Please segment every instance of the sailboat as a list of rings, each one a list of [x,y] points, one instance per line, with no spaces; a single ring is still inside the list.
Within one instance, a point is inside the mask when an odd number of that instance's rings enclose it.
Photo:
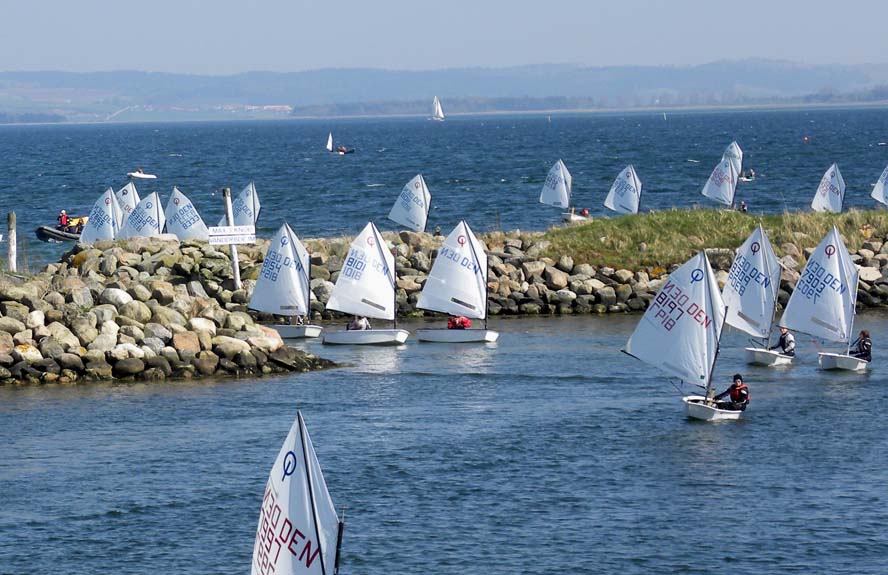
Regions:
[[[295,574],[318,575],[335,575],[339,572],[340,555],[344,524],[338,517],[301,412],[297,412],[297,418],[291,428],[270,472],[263,497],[253,550],[251,568],[251,575],[291,575]]]
[[[886,196],[886,184],[888,184],[888,167],[886,167],[880,176],[873,189],[871,197],[883,204],[888,205],[888,196]]]
[[[705,388],[705,395],[690,395],[683,397],[688,417],[710,421],[738,419],[742,412],[720,408],[713,399],[712,377],[719,350],[719,344],[725,320],[726,310],[713,271],[704,252],[700,252],[671,274],[650,305],[622,351],[681,380]]]
[[[574,213],[570,206],[572,187],[572,177],[563,161],[560,158],[552,167],[548,173],[540,194],[539,201],[544,204],[568,209],[570,211],[562,213],[562,217],[563,221],[581,221],[588,218]]]
[[[737,251],[728,275],[728,279],[721,295],[727,307],[726,323],[752,336],[763,339],[763,347],[745,347],[747,363],[766,366],[787,365],[792,363],[793,357],[768,349],[776,307],[781,273],[781,268],[763,226],[760,224],[740,247]]]
[[[307,250],[288,224],[284,223],[275,236],[271,239],[249,303],[250,308],[273,314],[301,318],[310,314],[310,300],[311,296],[310,279],[310,257]],[[303,323],[271,325],[284,339],[299,338],[312,338],[320,336],[322,330],[321,326]]]
[[[739,174],[736,170],[736,164],[734,159],[723,157],[719,163],[713,170],[702,191],[702,195],[726,205],[727,206],[732,206]]]
[[[193,239],[204,241],[208,241],[208,229],[192,202],[174,185],[172,192],[165,209],[166,225],[167,233],[175,234],[180,240]]]
[[[334,151],[333,142],[332,132],[331,131],[328,135],[327,143],[326,144],[326,148],[329,152],[333,152]]]
[[[488,274],[487,255],[483,246],[465,221],[461,221],[446,238],[437,255],[417,303],[418,308],[446,313],[452,315],[484,320],[484,329],[417,329],[417,336],[420,341],[437,342],[496,342],[499,332],[487,329],[487,278]]]
[[[781,326],[833,342],[847,344],[846,353],[840,354],[821,351],[818,355],[819,367],[824,370],[833,369],[864,371],[868,366],[867,360],[850,356],[850,350],[859,276],[859,269],[852,261],[837,228],[834,226],[810,256],[791,296],[780,322]]]
[[[388,216],[389,219],[417,232],[425,231],[430,204],[430,193],[422,175],[418,174],[405,185],[398,197]]]
[[[109,187],[93,205],[80,236],[80,243],[91,244],[99,240],[115,240],[119,235],[122,217],[122,211],[116,199],[113,189]]]
[[[323,344],[400,344],[405,342],[409,335],[406,330],[398,329],[396,315],[397,310],[395,268],[395,261],[379,231],[370,221],[352,243],[327,304],[326,308],[358,316],[394,321],[393,329],[347,330],[324,333]]]
[[[724,151],[722,159],[727,159],[731,161],[734,167],[735,173],[739,175],[742,174],[742,167],[743,153],[739,145],[736,141],[732,141]]]
[[[824,174],[818,187],[818,189],[812,202],[812,209],[817,212],[824,212],[841,213],[843,208],[843,201],[845,190],[845,183],[837,165],[834,162]]]
[[[241,226],[255,225],[258,219],[261,208],[261,205],[254,182],[250,182],[232,202],[233,223],[229,224],[225,215],[219,220],[218,226],[226,226],[230,225]]]
[[[443,111],[439,98],[436,96],[434,96],[433,105],[433,114],[431,119],[437,121],[444,121],[445,117]]]
[[[642,189],[642,185],[633,166],[629,165],[617,176],[605,200],[604,205],[607,208],[618,213],[625,214],[635,214],[639,212]]]
[[[131,211],[125,220],[117,237],[123,239],[138,237],[148,237],[160,235],[163,231],[166,219],[157,192],[152,192],[138,203]]]
[[[133,182],[129,182],[114,194],[121,209],[123,216],[123,220],[125,221],[141,200],[135,185]]]

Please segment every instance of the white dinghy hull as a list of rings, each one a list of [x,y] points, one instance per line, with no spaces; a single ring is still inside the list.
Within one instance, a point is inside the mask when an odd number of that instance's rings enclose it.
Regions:
[[[322,326],[307,324],[299,325],[280,324],[270,326],[278,332],[282,339],[316,338],[320,336],[323,330]]]
[[[369,330],[347,330],[324,333],[323,344],[357,345],[396,345],[403,344],[409,336],[409,331],[400,329],[373,329]]]
[[[823,370],[837,370],[860,371],[867,371],[869,362],[860,358],[848,355],[824,352],[818,354],[819,367]]]
[[[568,212],[564,212],[560,215],[562,216],[562,221],[566,223],[571,223],[588,221],[590,219],[587,217],[579,214]]]
[[[486,342],[491,343],[497,341],[499,333],[493,330],[481,329],[443,329],[418,329],[416,332],[417,340],[425,342],[455,343]]]
[[[746,362],[751,365],[770,366],[776,366],[791,365],[794,357],[781,354],[775,351],[761,348],[745,348]]]
[[[719,421],[736,420],[740,418],[743,411],[717,409],[714,404],[708,403],[704,396],[693,395],[683,397],[682,400],[686,405],[687,417],[707,421]]]

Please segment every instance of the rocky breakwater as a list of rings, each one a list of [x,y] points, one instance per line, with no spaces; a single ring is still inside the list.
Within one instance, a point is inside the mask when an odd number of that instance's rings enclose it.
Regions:
[[[246,294],[223,289],[226,273],[218,274],[229,258],[206,244],[184,243],[165,238],[96,243],[95,248],[79,245],[59,262],[24,280],[6,275],[0,278],[0,383],[69,383],[94,380],[121,379],[155,380],[210,376],[260,374],[318,369],[330,366],[331,362],[286,346],[274,330],[256,323],[246,309]]]
[[[478,238],[487,246],[489,271],[488,284],[490,315],[587,314],[623,313],[645,310],[670,273],[684,262],[674,262],[634,270],[613,268],[602,262],[578,262],[569,254],[551,255],[551,246],[543,233],[514,232],[486,234]],[[430,314],[415,307],[421,290],[444,238],[406,231],[398,234],[388,232],[383,234],[396,257],[397,267],[398,311],[401,316],[421,316]],[[860,268],[858,307],[874,307],[888,304],[888,236],[885,240],[871,239],[851,251],[851,258]],[[347,253],[350,239],[307,240],[307,245],[312,254],[312,307],[315,317],[334,317],[324,308]],[[795,242],[775,246],[783,268],[778,298],[780,306],[785,306],[797,282],[806,260],[820,239],[799,234]],[[706,250],[721,287],[728,281],[735,250],[727,248],[711,248]],[[257,277],[259,260],[247,275]]]

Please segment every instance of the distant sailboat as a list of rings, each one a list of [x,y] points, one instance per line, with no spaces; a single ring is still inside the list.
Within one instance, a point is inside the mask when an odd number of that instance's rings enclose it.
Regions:
[[[396,314],[397,310],[395,268],[395,259],[375,225],[370,221],[351,244],[348,254],[340,271],[329,299],[326,308],[362,317],[390,320],[394,322],[393,329],[381,329],[330,331],[325,332],[323,342],[327,344],[351,344],[364,345],[401,344],[408,338],[409,332],[397,328]]]
[[[436,96],[434,96],[433,105],[433,111],[432,120],[440,121],[444,121],[445,117],[443,111],[439,98]]]
[[[764,228],[760,224],[736,252],[722,295],[727,308],[726,323],[753,336],[763,340],[763,347],[745,347],[747,363],[766,366],[787,365],[793,362],[793,358],[769,349],[770,339],[780,283],[781,268]]]
[[[326,144],[326,148],[329,152],[333,152],[334,151],[333,142],[332,132],[331,131],[328,135],[327,143]]]
[[[834,226],[810,256],[785,309],[779,325],[823,339],[847,345],[845,354],[819,352],[818,357],[820,369],[838,369],[864,372],[868,366],[868,361],[850,355],[850,349],[859,277],[859,268],[853,263],[837,228]]]
[[[307,250],[288,224],[284,223],[275,236],[271,239],[249,303],[250,308],[272,314],[300,318],[310,316],[311,289],[310,284],[310,257]],[[312,338],[320,336],[323,327],[306,323],[290,324],[271,325],[284,338]]]
[[[818,189],[812,202],[812,209],[817,212],[824,212],[841,213],[843,209],[843,201],[845,190],[845,183],[837,165],[834,162],[824,174],[818,187]]]
[[[297,416],[281,448],[269,475],[262,502],[252,556],[251,575],[334,575],[338,573],[344,522],[340,521],[325,482],[321,467],[301,413],[297,411]]]
[[[727,206],[732,206],[739,173],[736,170],[736,162],[730,158],[723,158],[716,167],[715,167],[701,192],[702,195],[726,205]]]
[[[871,197],[883,204],[888,204],[888,196],[886,196],[886,184],[888,184],[888,168],[887,166],[880,176],[871,193]]]
[[[640,202],[642,190],[642,185],[633,166],[629,165],[618,175],[613,184],[604,203],[605,207],[613,211],[623,214],[633,214],[638,213],[640,206]]]
[[[484,320],[484,329],[420,329],[416,331],[419,341],[440,342],[495,342],[499,333],[487,329],[487,291],[488,259],[484,248],[465,221],[461,221],[447,237],[439,251],[417,302],[417,308],[442,312],[452,315]]]
[[[732,141],[723,154],[723,159],[729,159],[734,165],[734,170],[738,175],[742,174],[742,167],[743,153],[739,145],[736,141]]]
[[[572,177],[563,161],[560,158],[552,167],[548,173],[540,194],[539,202],[548,205],[568,209],[568,211],[562,213],[562,220],[567,222],[587,220],[587,218],[579,214],[575,214],[571,208]]]
[[[398,197],[388,216],[389,219],[417,232],[425,231],[430,205],[430,192],[422,175],[418,174],[405,185]]]
[[[710,421],[738,419],[742,412],[720,408],[713,400],[712,377],[718,354],[726,310],[713,272],[705,253],[701,251],[670,275],[644,314],[623,350],[624,352],[681,380],[705,388],[704,396],[692,395],[683,397],[688,417]]]

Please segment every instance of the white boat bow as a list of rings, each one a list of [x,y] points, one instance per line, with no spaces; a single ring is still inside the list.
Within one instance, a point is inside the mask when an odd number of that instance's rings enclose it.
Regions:
[[[310,324],[295,325],[285,324],[278,324],[269,326],[278,332],[282,339],[316,338],[320,336],[323,330],[322,326]]]
[[[372,329],[368,330],[345,330],[328,332],[324,334],[323,341],[324,344],[357,345],[397,345],[402,344],[409,338],[409,331],[401,329]]]
[[[849,355],[826,352],[820,352],[818,355],[819,368],[823,370],[837,370],[860,371],[867,371],[869,363],[866,360]]]
[[[432,329],[418,329],[416,332],[417,340],[425,342],[458,343],[481,342],[493,343],[497,341],[499,333],[493,330],[483,329],[456,329],[434,328]]]
[[[706,421],[721,421],[738,420],[743,412],[738,410],[727,410],[717,408],[715,403],[707,400],[705,396],[692,395],[681,398],[684,403],[685,403],[688,417]]]
[[[760,348],[745,347],[746,362],[753,365],[772,366],[791,365],[793,361],[793,356],[784,355],[776,351]]]

